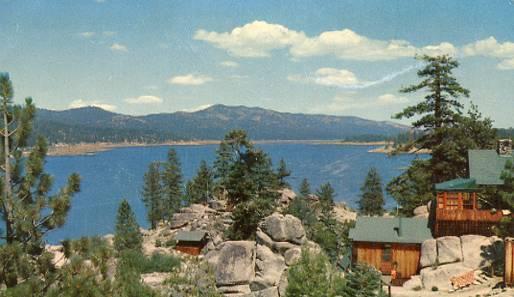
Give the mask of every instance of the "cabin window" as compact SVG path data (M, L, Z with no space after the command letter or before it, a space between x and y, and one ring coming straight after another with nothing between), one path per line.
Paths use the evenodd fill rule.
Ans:
M449 192L448 194L447 192L446 205L445 209L459 209L459 198L458 193Z
M390 262L392 259L392 250L391 245L387 244L383 246L384 247L382 255L382 261L385 262Z
M472 195L469 193L462 193L463 204L463 208L466 209L473 209L473 202Z

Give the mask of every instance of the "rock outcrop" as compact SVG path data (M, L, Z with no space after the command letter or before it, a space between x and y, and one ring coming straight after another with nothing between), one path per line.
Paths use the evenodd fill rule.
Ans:
M275 213L263 220L259 226L256 235L256 241L228 241L219 245L205 256L208 263L213 266L216 276L216 284L221 292L228 297L280 297L285 296L285 290L287 286L287 270L290 265L294 265L299 259L303 248L319 250L317 244L307 240L303 226L297 217Z
M497 237L488 237L477 235L465 235L460 237L452 236L441 237L436 239L430 239L423 242L421 248L420 266L421 266L420 276L415 276L410 280L404 284L404 288L413 289L420 286L427 290L431 290L436 286L438 290L445 291L453 289L450 279L473 271L477 271L490 265L493 259L496 250L503 245L503 241Z

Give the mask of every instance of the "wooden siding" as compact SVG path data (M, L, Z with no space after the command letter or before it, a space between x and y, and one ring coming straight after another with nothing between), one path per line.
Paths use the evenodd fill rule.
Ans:
M436 217L434 229L434 237L451 236L460 236L470 234L474 234L486 236L494 236L494 227L499 223L503 216L501 211L492 212L489 210L463 209L444 209L438 208L436 211Z
M180 252L195 256L196 256L200 255L202 248L203 247L193 246L176 246L175 249Z
M506 285L509 286L514 286L514 238L510 238L505 240L505 269L504 280Z
M397 262L397 271L399 275L399 278L410 278L410 276L417 274L420 268L419 264L421 253L420 245L417 245L393 244L393 262Z
M421 253L419 244L401 244L395 243L389 244L379 243L353 242L353 255L352 259L354 263L365 263L376 268L385 274L390 274L390 270L393 263L396 263L396 269L398 273L398 278L407 279L419 272L419 262ZM392 253L392 260L385 264L382 260L383 252L386 248L386 246L390 246Z

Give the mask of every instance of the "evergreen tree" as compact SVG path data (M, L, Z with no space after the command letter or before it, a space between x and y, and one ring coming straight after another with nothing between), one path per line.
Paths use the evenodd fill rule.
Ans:
M160 164L155 162L150 164L148 170L144 176L144 182L142 194L142 199L146 207L147 211L147 218L151 225L152 230L156 228L159 221L163 219L164 211L164 205L162 189L160 174Z
M189 203L202 203L207 204L213 192L214 182L211 171L206 162L202 160L196 176L187 184L186 189L186 196Z
M311 194L310 184L306 178L304 178L300 184L299 195L306 198L307 197Z
M421 56L421 60L427 64L424 68L418 71L418 76L423 80L418 84L401 89L400 92L409 93L422 90L426 90L427 94L421 102L416 105L408 107L393 117L397 119L419 117L413 124L413 128L425 130L425 134L415 141L418 147L432 150L431 169L431 178L433 183L441 182L453 177L453 172L454 168L450 166L452 162L446 157L444 144L445 136L449 129L457 125L463 106L458 100L461 96L469 97L469 91L461 86L453 75L452 71L459 66L459 63L451 57L445 55L435 57L425 56Z
M290 214L296 217L301 220L307 234L307 237L310 238L312 237L312 228L317 222L317 218L315 210L312 204L303 196L298 196L290 202L285 212L286 214Z
M54 194L50 195L53 181L51 176L44 172L44 164L47 151L47 144L43 138L39 138L31 149L26 148L31 132L36 109L31 98L27 98L23 106L13 104L14 91L8 74L0 74L0 136L2 140L0 147L0 171L1 179L0 216L4 225L0 239L5 242L0 247L2 258L0 262L0 282L10 288L16 286L21 279L26 286L34 286L34 292L47 290L52 281L55 270L49 254L44 250L44 235L48 232L64 225L70 207L72 196L80 190L80 177L76 174L71 174L66 185Z
M261 150L255 149L253 145L247 137L246 132L242 130L235 130L228 133L218 149L218 155L215 164L215 169L218 186L222 188L227 194L228 209L234 209L232 214L234 222L229 231L229 236L233 239L246 239L252 237L260 220L271 213L275 202L278 197L278 179L273 170L270 158ZM221 175L226 173L226 177Z
M321 253L314 253L307 250L302 252L300 260L288 270L287 274L288 280L288 285L286 291L286 297L293 297L301 296L308 297L318 297L322 296L327 297L331 297L336 296L336 292L341 291L344 286L344 281L332 267L328 261L327 257Z
M290 186L285 179L291 175L291 171L287 168L285 161L282 159L281 158L277 172L277 174L279 181L279 186L282 188L289 188Z
M472 105L467 116L462 115L463 104L458 99L469 96L469 91L461 86L453 75L453 70L459 66L458 62L449 56L440 56L434 57L424 56L420 58L426 63L424 68L418 71L418 75L422 80L419 84L413 85L401 90L401 92L408 93L424 90L426 94L423 101L413 106L408 107L393 117L399 119L417 117L412 126L417 131L422 131L422 135L415 137L408 146L413 145L420 149L431 149L431 158L427 160L415 160L407 171L390 182L387 187L388 192L398 201L405 215L411 215L414 208L434 199L433 184L460 177L468 177L467 150L472 149L486 149L492 146L496 133L492 126L492 122L489 118L483 119L476 106Z
M118 252L122 252L126 250L130 250L141 251L142 247L142 236L139 229L140 228L135 216L127 200L122 200L118 209L118 214L117 214L115 230L114 241L114 247Z
M326 183L326 184L321 185L317 192L317 196L319 197L320 206L322 214L323 215L328 217L332 214L334 206L335 206L334 200L335 192L333 188L330 183Z
M168 152L167 161L163 166L162 178L164 207L163 206L164 213L164 217L171 221L172 215L179 210L183 203L182 180L182 176L180 163L177 156L176 152L172 147Z
M352 269L345 277L346 281L345 285L340 292L336 292L341 296L346 297L362 297L385 296L381 289L381 273L374 268L366 265L356 264Z
M374 216L375 215L381 216L384 212L384 204L385 204L381 181L381 179L376 169L371 167L366 177L365 181L361 189L361 197L358 203L359 205L359 209L361 214Z

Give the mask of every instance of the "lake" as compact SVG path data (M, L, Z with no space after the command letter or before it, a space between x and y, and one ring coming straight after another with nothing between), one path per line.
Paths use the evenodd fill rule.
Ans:
M63 156L47 158L46 170L55 177L55 187L60 187L65 183L67 176L73 172L79 173L82 179L81 192L74 197L66 225L48 234L48 241L55 243L66 238L77 238L81 236L101 235L113 232L118 203L122 199L128 199L142 227L148 227L145 217L145 209L140 197L144 174L152 161L165 161L169 146L121 148L86 156ZM414 158L423 158L423 156L405 155L390 157L385 154L367 152L374 146L295 144L259 144L272 158L274 165L283 157L292 173L289 182L296 191L302 179L307 177L313 190L323 183L330 182L335 189L338 201L343 201L354 207L359 196L360 187L370 167L376 167L385 184L404 170ZM214 161L217 145L204 145L200 146L174 146L180 159L185 180L194 176L201 160L206 160L210 165ZM394 200L387 197L387 207L391 208L395 206Z

